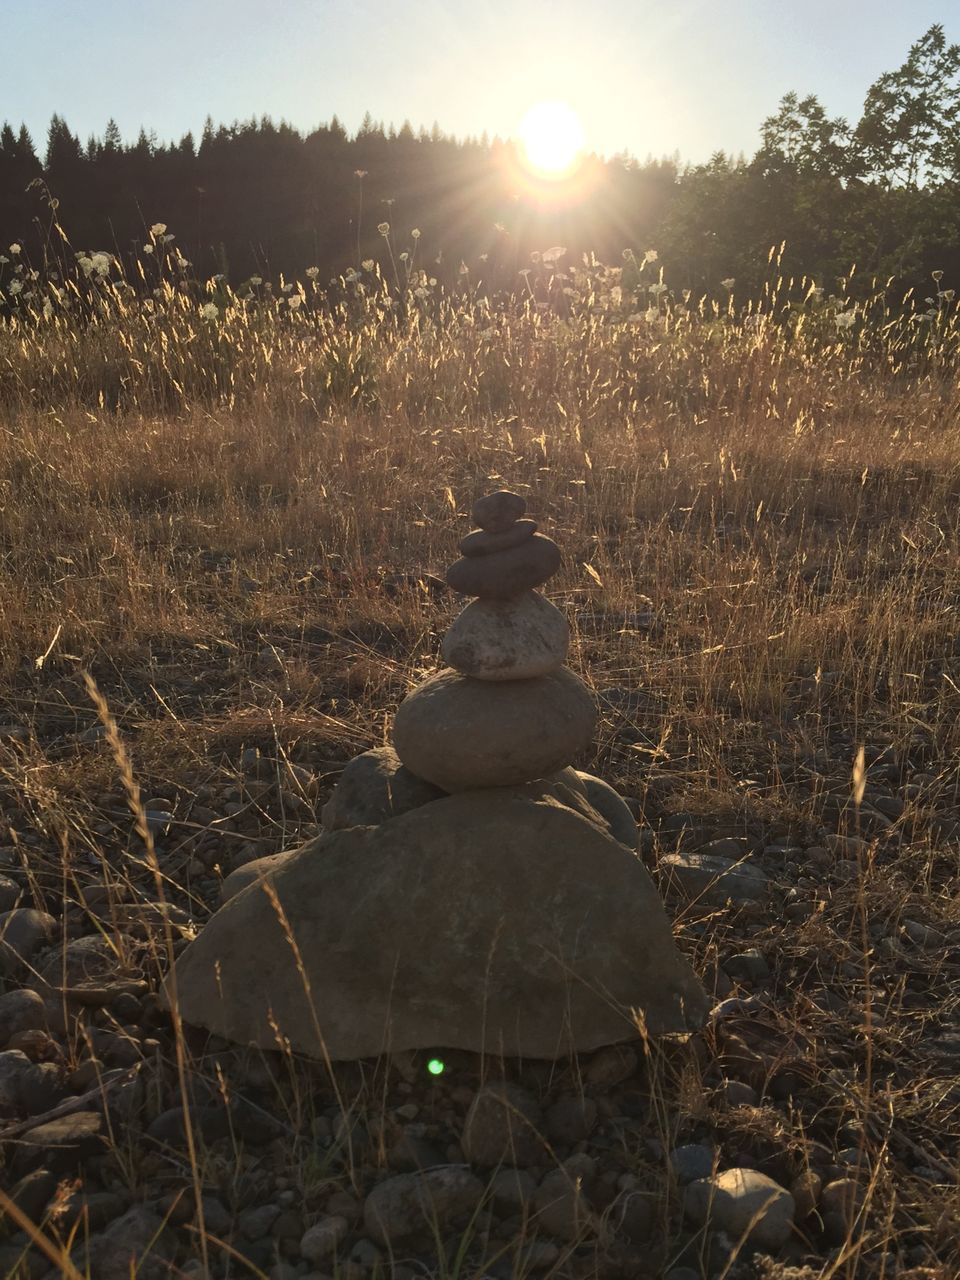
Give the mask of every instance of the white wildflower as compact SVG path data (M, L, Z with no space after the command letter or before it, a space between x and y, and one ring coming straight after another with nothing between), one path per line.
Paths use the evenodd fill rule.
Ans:
M658 251L654 249L648 249L644 254L644 264L651 264L657 262L659 257Z
M421 232L419 228L414 228L411 232L411 238L418 241L421 236Z
M220 314L219 309L214 302L206 302L201 308L201 314L204 319L213 321L218 319Z
M311 266L306 269L305 273L308 279L314 280L318 278L319 274L319 268L315 266Z
M375 263L373 259L365 259L361 265L363 270L368 271L374 271Z
M22 246L19 243L15 242L10 244L9 251L11 255L16 256L20 254L22 250Z
M167 224L157 222L150 227L150 234L154 237L159 237L164 235L167 230Z
M735 278L729 277L721 281L722 287L728 290L733 290L735 283Z
M142 247L143 253L147 255L152 255L154 252L154 245L151 243L145 243Z
M302 300L301 295L293 295L287 298L287 302L289 309L295 311L301 306Z
M385 238L390 234L390 223L385 221L378 224L378 233Z

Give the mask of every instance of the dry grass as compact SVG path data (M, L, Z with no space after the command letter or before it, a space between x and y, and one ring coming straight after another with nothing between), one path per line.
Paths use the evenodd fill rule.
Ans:
M786 853L776 907L756 920L692 904L679 913L680 940L706 975L747 944L771 961L769 1027L704 1041L697 1057L654 1054L647 1066L663 1146L695 1131L796 1177L811 1143L845 1130L870 1169L867 1226L822 1251L817 1277L958 1274L957 1062L936 1057L933 1033L957 1027L959 987L955 952L913 947L901 924L918 920L956 940L960 862L959 769L960 438L953 327L924 347L879 314L858 333L787 334L770 322L667 312L654 324L585 314L560 320L532 306L482 322L477 303L396 324L366 298L352 320L309 312L254 323L237 305L214 336L177 300L164 342L146 317L107 312L91 324L0 325L0 724L0 815L40 904L74 924L92 887L108 896L121 949L124 904L169 899L201 920L238 845L270 853L310 833L341 761L382 739L407 687L432 665L457 602L416 579L444 570L477 492L496 483L516 488L566 552L565 570L550 586L576 627L573 663L606 698L593 769L639 800L658 833L650 859L671 843L669 816L688 811L711 829L804 848L835 831L867 836L854 853L833 849L814 867ZM295 1140L290 1168L306 1205L353 1181L356 1170L303 1138L312 1122L310 1068L279 1059L275 1111ZM91 672L130 749L141 795L163 801L177 819L157 861L131 828L129 796L82 680ZM729 1110L711 1090L731 1060L767 1087L762 1106ZM367 1117L383 1110L386 1080L360 1072L341 1084L346 1106ZM120 956L155 982L175 941L168 925L147 932L146 954ZM187 1098L189 1070L214 1072L177 1037L160 1075ZM199 1140L181 1187L224 1181L223 1153ZM867 820L847 802L859 747L865 747ZM133 1144L119 1152L133 1186L158 1175ZM255 746L274 762L272 777L251 783L240 756ZM228 390L211 382L211 349L233 351ZM664 1266L677 1228L676 1201L662 1204ZM625 1134L623 1155L650 1176L642 1142ZM902 797L902 813L877 820L877 797ZM303 791L297 765L317 775L320 791Z

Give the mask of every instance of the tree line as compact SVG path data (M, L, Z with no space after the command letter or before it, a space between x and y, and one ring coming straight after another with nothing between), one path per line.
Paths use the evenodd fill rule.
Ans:
M165 223L199 279L221 272L235 284L252 276L298 276L313 266L324 281L374 258L393 270L390 255L417 253L419 265L444 281L488 263L484 278L508 285L536 253L556 245L616 262L623 251L657 249L672 288L708 293L733 278L740 293L763 287L771 246L787 242L780 269L830 289L855 266L860 278L890 280L892 290L925 289L937 271L941 289L960 285L960 46L947 42L942 25L934 25L911 47L904 63L869 86L858 122L831 118L816 97L788 93L762 127L760 148L751 158L719 152L704 164L684 165L677 159L587 158L575 179L552 185L526 176L512 143L484 138L453 139L439 129L387 128L368 117L354 136L335 119L307 133L268 118L218 126L208 119L201 136L164 144L145 132L126 144L114 122L83 144L61 115L52 116L42 158L25 126L0 128L0 247L18 242L34 263L72 252L109 252L129 262L141 254L151 224Z

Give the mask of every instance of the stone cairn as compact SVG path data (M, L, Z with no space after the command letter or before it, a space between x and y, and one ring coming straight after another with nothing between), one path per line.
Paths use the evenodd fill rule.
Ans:
M446 580L456 591L475 598L452 624L442 643L443 669L414 688L397 709L392 746L367 751L348 763L322 816L325 833L301 848L247 864L226 879L222 907L177 961L175 981L167 986L185 1020L239 1041L274 1049L282 1041L313 1056L342 1060L405 1050L450 1048L549 1059L651 1034L685 1032L700 1026L708 1008L704 991L676 947L661 901L637 854L638 830L629 807L609 784L571 767L594 733L597 709L586 684L565 665L570 631L562 614L537 591L561 566L560 550L525 514L524 498L504 490L479 499L472 510L478 528L464 538Z
M521 496L501 490L478 500L472 512L478 527L459 544L463 557L447 569L447 583L462 594L478 598L458 616L442 643L442 656L449 666L419 686L401 703L394 726L394 744L398 757L411 772L448 792L515 785L546 777L567 766L589 744L596 722L596 705L585 684L564 665L569 643L569 627L561 612L535 590L556 573L562 561L557 543L536 532L537 524L524 516L526 504Z

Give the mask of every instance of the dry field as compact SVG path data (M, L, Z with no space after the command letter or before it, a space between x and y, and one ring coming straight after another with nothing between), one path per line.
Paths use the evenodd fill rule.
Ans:
M174 288L148 312L116 285L64 315L0 320L0 862L2 907L38 907L56 921L23 962L3 953L6 991L35 988L47 1001L0 1029L37 1067L0 1117L5 1163L0 1274L128 1277L127 1242L147 1253L137 1276L544 1277L733 1277L952 1280L960 1273L960 743L960 406L954 321L928 317L922 338L874 306L848 328L811 306L808 328L777 328L760 306L746 318L666 308L655 318L612 311L603 270L591 268L596 305L561 319L538 305L492 315L477 300L390 316L367 294L330 317L305 301L281 315L221 301L215 319ZM453 1162L480 1065L458 1054L436 1078L420 1063L365 1063L327 1072L282 1054L250 1055L171 1023L154 998L171 953L206 919L229 869L307 839L345 760L383 739L404 690L431 668L458 601L438 581L481 489L514 487L566 554L552 597L574 624L572 663L596 689L604 715L589 768L637 802L648 866L723 838L768 876L767 893L736 903L679 893L660 875L681 944L718 1000L737 999L691 1044L649 1047L625 1080L594 1088L577 1063L503 1065L545 1105L564 1092L591 1096L598 1117L590 1136L553 1135L552 1155L592 1157L583 1188L589 1210L552 1231L494 1194L475 1215L393 1248L363 1244L362 1201L379 1178L438 1155ZM669 1153L689 1143L709 1147L719 1167L755 1166L795 1191L796 1231L774 1259L682 1220L682 1171ZM81 1150L23 1142L30 1128L64 1109L101 1115ZM345 1220L341 1248L310 1262L299 1242L312 1223Z

